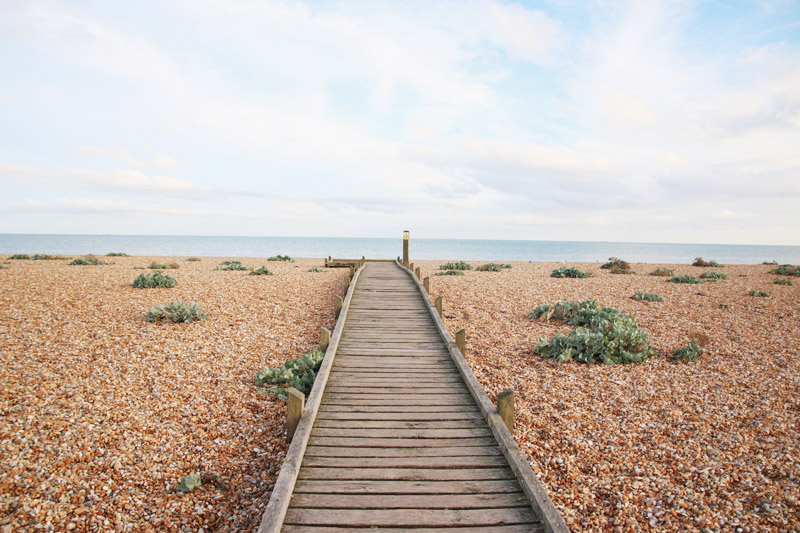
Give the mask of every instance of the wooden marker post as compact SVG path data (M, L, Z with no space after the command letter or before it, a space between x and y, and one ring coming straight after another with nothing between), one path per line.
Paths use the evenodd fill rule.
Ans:
M409 271L410 269L413 274L414 270L414 263L410 263L410 265L408 265Z
M443 300L442 301L442 296L436 296L434 304L436 309L440 317L443 318L442 304Z
M430 279L429 277L425 277L423 280L423 285L427 294L431 293L430 292Z
M497 409L498 413L511 434L513 435L514 429L514 416L515 406L513 389L508 389L498 394L497 399Z
M343 305L343 301L342 297L337 295L336 297L335 306L335 317L338 318L341 312Z
M456 344L462 355L462 356L466 357L466 350L465 352L466 344L466 332L464 328L455 333L455 340Z
M408 267L409 263L409 236L410 234L408 230L403 231L403 265Z
M323 327L320 331L320 339L319 346L321 352L325 353L330 343L331 333L329 330Z
M287 408L287 423L286 434L287 442L291 442L303 413L305 397L303 393L292 387L288 387Z
M416 267L416 269L414 271L417 278L420 279L421 274L420 271L420 267Z

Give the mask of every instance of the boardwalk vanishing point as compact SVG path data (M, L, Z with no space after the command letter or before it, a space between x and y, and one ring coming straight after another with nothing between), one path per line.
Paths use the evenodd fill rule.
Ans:
M467 365L416 275L396 262L362 262L352 279L320 371L304 409L258 532L285 532L404 531L427 532L567 532L565 524L514 442L512 436Z

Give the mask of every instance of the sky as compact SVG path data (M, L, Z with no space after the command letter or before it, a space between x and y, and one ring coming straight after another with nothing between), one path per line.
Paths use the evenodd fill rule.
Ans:
M408 229L414 237L800 245L800 4L796 1L569 1L350 1L162 0L137 2L0 0L0 233L48 233L395 237Z

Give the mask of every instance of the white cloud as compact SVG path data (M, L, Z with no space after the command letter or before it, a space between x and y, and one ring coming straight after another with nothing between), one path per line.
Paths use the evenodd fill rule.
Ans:
M112 157L128 167L137 168L166 169L180 168L181 164L165 154L156 154L151 161L137 159L131 155L129 151L118 147L110 149L89 145L83 145L72 149L67 153L70 155L84 157Z

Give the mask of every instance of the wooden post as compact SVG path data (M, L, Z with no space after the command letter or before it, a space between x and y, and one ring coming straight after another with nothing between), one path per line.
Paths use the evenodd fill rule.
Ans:
M411 270L413 274L414 270L414 263L410 263L410 265L408 265L409 270Z
M321 352L325 353L328 347L330 342L331 332L327 329L323 327L320 331L320 340L319 344Z
M409 261L409 231L405 230L403 233L403 265L408 267Z
M514 429L514 412L515 408L514 397L514 393L513 389L508 389L498 394L497 399L497 409L498 413L511 434L513 435Z
M464 328L456 332L455 338L456 344L462 355L462 356L466 357L466 350L465 352L466 344L466 332Z
M425 277L423 280L423 285L427 294L431 293L430 292L430 279L429 277Z
M349 276L347 276L344 278L345 282L345 291L348 288L351 282L351 277Z
M292 387L288 387L287 410L287 423L286 434L287 442L291 442L303 413L305 398L304 394Z
M420 279L421 279L420 267L416 267L415 272L417 278Z
M439 315L439 316L443 318L442 303L442 296L436 296L434 304L436 309Z
M338 318L341 312L343 305L343 300L341 296L336 295L335 308L335 317Z
M349 269L349 275L351 279L354 275L355 271L355 268L352 266L350 266Z

